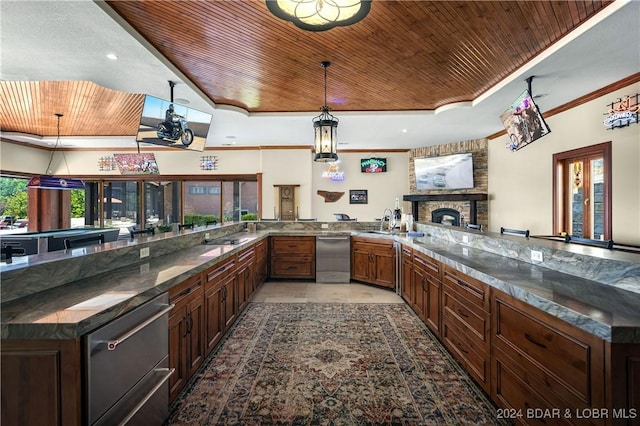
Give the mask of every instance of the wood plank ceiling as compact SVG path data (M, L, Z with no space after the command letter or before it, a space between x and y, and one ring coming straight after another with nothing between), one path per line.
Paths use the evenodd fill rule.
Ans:
M270 14L263 0L167 2L154 0L130 1L108 1L109 6L125 20L217 104L236 106L251 112L317 111L324 102L322 61L328 60L327 102L333 111L389 111L430 110L449 103L473 100L567 34L611 2L595 0L577 1L392 1L373 0L370 14L357 24L321 32L306 32ZM107 89L93 87L87 82L60 83L46 82L1 82L2 97L12 95L15 101L1 111L0 124L4 131L18 131L45 136L56 135L55 102L70 105L75 117L61 124L61 135L135 135L143 95L110 94Z

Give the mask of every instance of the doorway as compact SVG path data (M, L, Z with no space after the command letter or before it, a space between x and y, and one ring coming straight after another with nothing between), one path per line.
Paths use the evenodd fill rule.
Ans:
M611 240L611 142L600 144L555 154L553 160L555 168L554 179L554 235L565 234L577 237L593 239Z

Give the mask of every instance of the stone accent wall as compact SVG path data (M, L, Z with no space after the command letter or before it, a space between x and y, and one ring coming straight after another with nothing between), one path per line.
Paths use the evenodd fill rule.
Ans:
M410 151L409 168L409 185L411 194L444 194L444 190L417 190L414 163L414 158L432 157L471 152L473 156L474 189L449 190L445 193L488 193L488 139L477 139L449 144L417 148ZM465 222L469 222L470 212L470 202L448 201L439 201L435 202L419 202L419 222L431 222L431 211L440 208L449 208L456 209L462 213ZM488 201L477 202L477 222L486 229L488 225Z

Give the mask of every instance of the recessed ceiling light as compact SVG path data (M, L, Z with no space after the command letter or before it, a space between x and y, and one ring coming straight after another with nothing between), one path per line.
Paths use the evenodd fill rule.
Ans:
M404 129L402 129L402 133L407 133L408 131L406 128Z
M175 102L181 104L186 105L190 104L190 101L188 99L182 98L177 98L176 97Z
M114 60L114 61L118 59L117 55L114 54L114 53L110 53L106 55L108 59L113 60Z

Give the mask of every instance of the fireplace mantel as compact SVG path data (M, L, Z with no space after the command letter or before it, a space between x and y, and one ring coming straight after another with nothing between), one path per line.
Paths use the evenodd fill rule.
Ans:
M410 201L412 204L412 214L415 221L419 221L419 212L418 203L422 202L441 201L470 201L470 223L477 223L477 201L486 201L489 196L485 193L442 193L440 194L411 194L403 196L403 201Z

